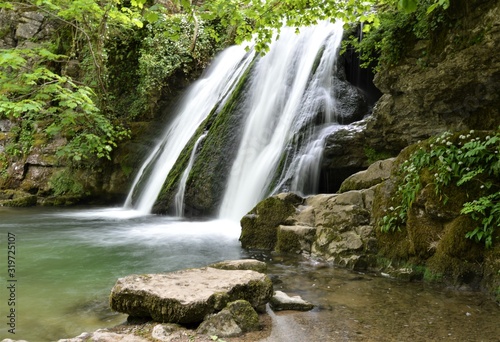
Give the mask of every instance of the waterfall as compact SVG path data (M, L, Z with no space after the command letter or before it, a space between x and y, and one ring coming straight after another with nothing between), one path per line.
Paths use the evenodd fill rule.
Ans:
M137 175L129 192L124 206L145 213L150 212L166 178L180 154L199 126L219 102L223 100L240 75L247 67L252 58L243 47L234 46L225 50L216 58L203 77L190 87L182 102L180 109L173 120L169 125L158 143L143 164Z
M238 220L269 193L274 174L286 148L295 149L290 145L293 141L304 140L306 146L310 145L311 137L318 136L315 128L311 128L310 124L318 121L318 113L322 116L321 121L326 125L330 124L335 125L337 114L333 94L332 73L342 36L342 23L324 22L316 26L302 29L301 34L296 36L293 29L283 29L278 40L273 42L268 53L256 63L251 85L250 103L244 130L237 156L232 167L220 211L220 217ZM293 156L291 166L299 167L299 159ZM289 169L288 173L298 171ZM296 146L295 151L301 151Z
M336 63L343 32L341 23L323 22L313 27L302 28L299 35L291 28L282 28L279 40L274 40L266 56L254 58L254 53L246 53L242 47L230 47L217 57L202 79L196 82L188 91L179 110L140 170L128 195L126 206L148 214L158 198L165 180L181 155L184 162L190 152L189 161L174 191L175 197L166 201L175 201L176 214L182 216L188 197L184 197L191 169L202 169L211 154L196 159L198 144L207 136L206 144L213 141L222 142L224 137L216 137L211 128L223 124L212 117L212 113L219 114L227 99L232 98L227 103L232 109L234 98L231 93L245 73L246 77L243 95L238 101L237 112L238 128L231 126L231 130L239 132L230 139L234 152L220 159L230 167L230 173L219 176L223 180L227 179L224 194L216 187L215 193L206 193L217 204L220 200L219 219L238 220L267 195L280 191L295 191L305 195L317 192L324 146L327 137L340 127L344 115L337 102L344 94L338 92L338 84L347 81L338 79ZM198 194L213 190L207 185ZM202 123L207 132L199 136ZM168 190L175 183L168 183Z
M197 140L194 146L189 159L188 165L184 171L181 178L178 190L175 196L175 200L176 216L183 216L184 212L184 197L186 185L189 175L193 166L196 155L197 150L199 145L207 135L207 132L204 132Z

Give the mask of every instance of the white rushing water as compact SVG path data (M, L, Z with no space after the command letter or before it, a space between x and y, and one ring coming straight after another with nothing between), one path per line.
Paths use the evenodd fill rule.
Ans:
M194 146L189 159L188 165L182 174L178 190L175 196L175 204L176 216L182 217L184 213L184 197L186 185L189 175L193 166L196 155L197 150L199 145L207 135L207 132L204 132L197 140Z
M168 126L161 139L143 164L134 181L125 203L125 208L132 208L146 214L150 212L160 192L165 180L180 154L199 126L203 122L210 112L226 95L240 75L246 68L251 59L242 46L234 46L225 50L216 58L203 77L190 87L175 118ZM150 167L152 167L150 172L144 172ZM141 182L140 190L136 188ZM143 180L144 175L147 179Z
M342 23L333 24L325 22L316 26L303 29L300 35L296 35L293 29L283 29L279 39L271 45L270 52L257 62L251 82L250 106L244 131L236 159L233 165L220 211L220 217L238 220L269 193L269 189L273 176L282 157L285 146L308 121L314 120L319 110L324 114L323 122L334 122L336 113L331 81L333 68L342 36ZM318 57L324 48L322 59L315 74L311 76Z

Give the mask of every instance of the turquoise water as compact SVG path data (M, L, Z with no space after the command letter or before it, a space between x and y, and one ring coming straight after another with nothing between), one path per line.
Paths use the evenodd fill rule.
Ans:
M238 240L240 229L237 223L226 221L192 222L158 216L139 216L136 212L117 209L66 209L44 208L18 209L0 208L0 338L24 339L33 342L54 341L122 323L127 316L111 312L108 307L108 295L117 278L131 274L166 272L192 267L200 267L216 261L254 257L266 261L269 266L268 273L278 280L274 289L301 296L317 306L312 311L304 313L272 313L273 327L267 342L337 341L500 341L500 306L482 294L420 283L399 282L372 274L359 274L343 269L321 266L299 257L280 256L273 253L249 255L241 249ZM10 300L8 261L9 233L15 234L15 336L8 332Z
M0 338L24 339L34 342L51 341L67 337L74 337L83 332L116 325L124 321L126 316L111 312L108 307L108 295L117 278L135 273L167 272L190 267L200 267L216 261L241 258L243 254L238 241L239 225L224 221L198 222L185 222L171 217L151 216L136 216L136 212L117 209L58 209L46 208L18 209L0 208L0 280L2 287L0 294L1 331ZM8 278L8 258L7 253L9 233L15 234L15 306L9 306L10 292ZM8 332L10 308L15 308L15 335Z

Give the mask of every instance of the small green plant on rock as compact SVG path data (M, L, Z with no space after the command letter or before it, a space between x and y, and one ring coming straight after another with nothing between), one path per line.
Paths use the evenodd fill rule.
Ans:
M431 177L437 197L445 204L449 201L443 189L449 186L463 187L467 184L469 190L473 189L469 195L474 199L463 204L461 214L468 215L480 224L475 229L467 233L466 237L477 242L483 242L488 249L492 246L495 234L500 225L500 196L498 179L500 175L500 128L493 134L489 132L476 132L472 130L466 134L454 134L447 132L436 138L432 139L410 155L408 159L401 164L399 171L400 181L396 193L401 205L389 208L389 212L381 219L380 226L382 231L387 232L399 230L406 222L407 214L423 186L421 177L425 173Z

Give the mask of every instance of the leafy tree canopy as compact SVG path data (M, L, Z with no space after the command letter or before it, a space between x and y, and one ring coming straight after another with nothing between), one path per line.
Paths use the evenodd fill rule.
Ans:
M280 29L283 25L294 27L299 31L299 27L314 25L319 21L340 19L345 23L359 22L364 23L364 30L369 31L372 26L378 27L380 23L378 15L379 10L383 11L389 8L395 8L408 13L415 11L420 0L269 0L265 1L257 0L209 0L199 7L200 17L210 20L218 18L224 25L235 27L236 32L235 39L236 43L241 43L242 41L254 39L256 50L266 52L275 31L279 33ZM446 9L449 5L449 0L433 0L427 11L432 12L438 5ZM185 0L180 3L190 11L194 11L192 2Z
M222 40L220 27L226 28L226 41L239 43L253 39L256 50L265 53L275 33L284 25L298 28L315 24L319 21L340 19L346 23L363 21L365 30L381 24L377 13L390 8L412 13L420 2L428 4L428 14L439 6L447 8L450 0L214 0L105 0L22 0L0 3L0 7L6 10L37 11L58 22L57 31L61 35L50 45L29 49L8 49L0 51L0 116L15 119L22 123L25 138L29 136L38 121L49 121L48 135L65 134L69 144L59 152L77 162L93 156L107 157L119 138L127 134L124 130L116 127L110 114L109 73L108 57L110 41L125 40L142 28L154 26L155 40L145 38L144 42L160 42L158 28L162 28L162 35L167 38L170 45L177 46L174 42L179 39L190 40L180 49L170 49L176 53L183 53L181 60L189 60L189 54L202 54L196 45L210 45L205 35L208 31L215 41ZM61 66L70 59L79 59L84 73L83 78L75 80L61 72ZM153 55L150 59L143 57L140 61L182 67L175 59L157 61ZM179 15L191 21L192 28L186 29L185 20L164 20ZM24 147L16 153L22 155L29 151L29 138ZM160 21L169 25L157 25ZM186 33L193 35L186 39Z

